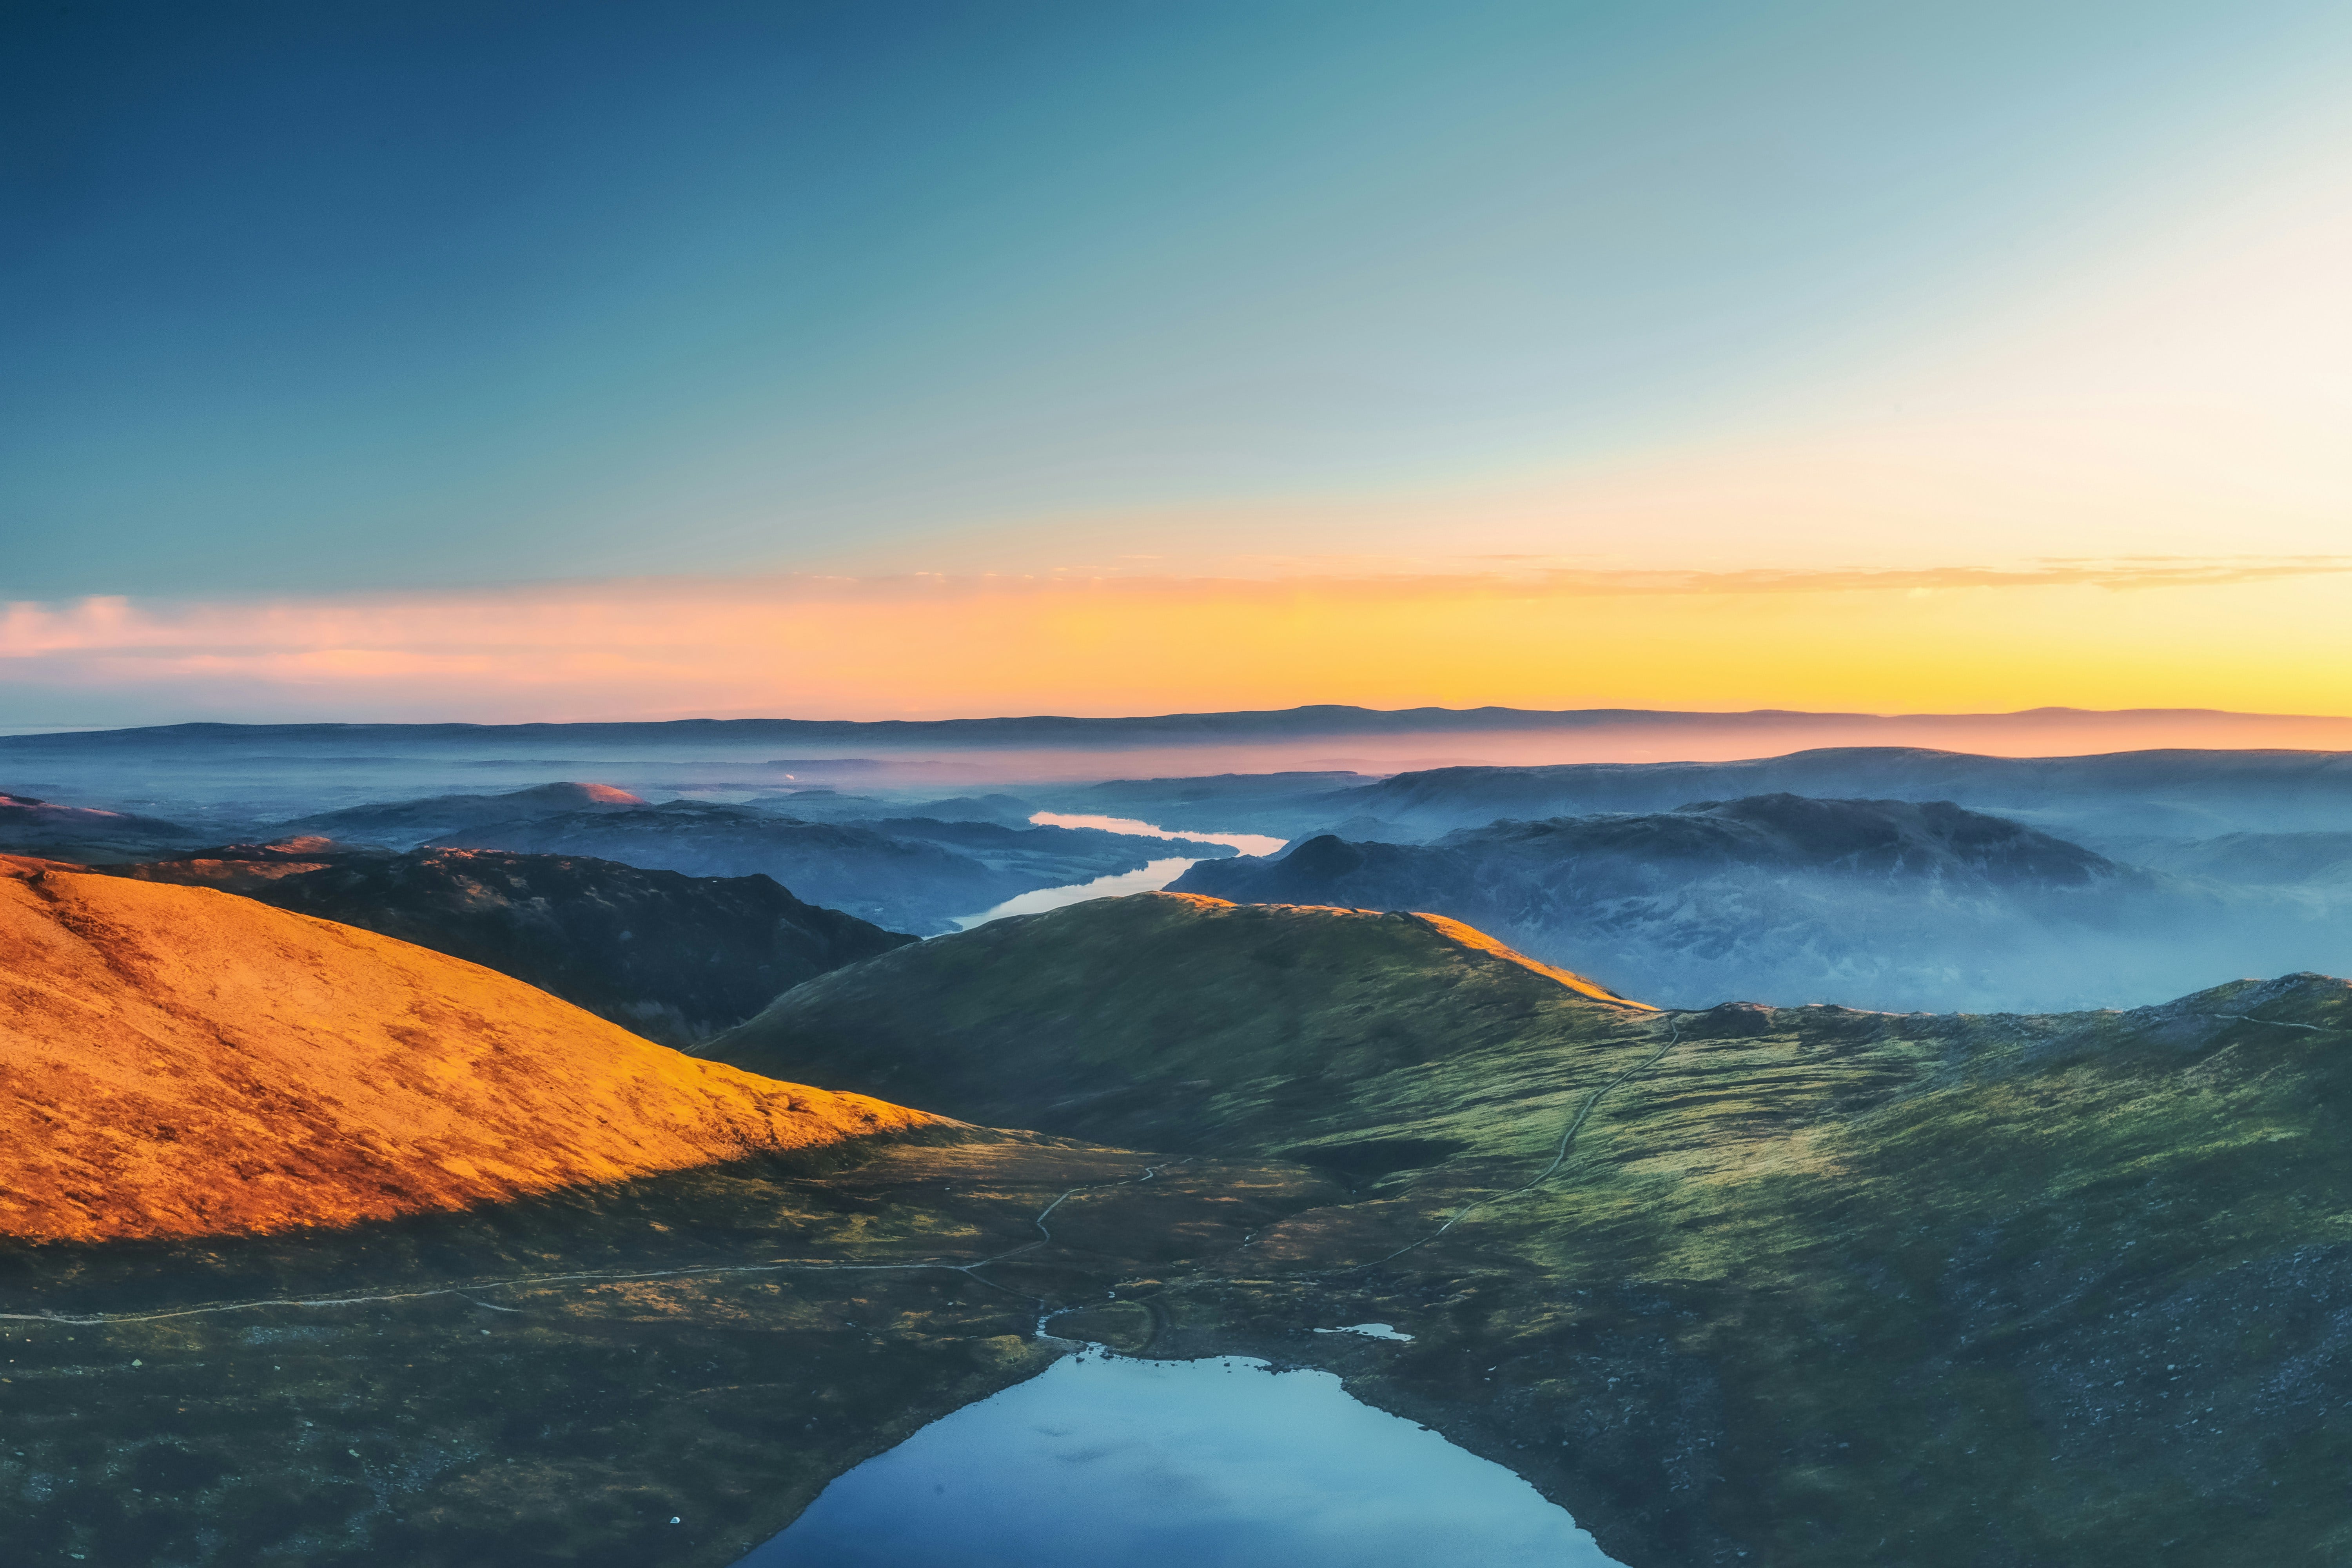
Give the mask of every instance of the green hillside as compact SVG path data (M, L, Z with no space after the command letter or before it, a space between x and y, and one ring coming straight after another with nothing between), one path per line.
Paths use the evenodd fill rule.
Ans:
M923 1102L961 1116L1116 1137L1139 1146L1297 1158L1331 1169L1353 1192L1266 1227L1227 1258L1121 1290L1150 1306L1161 1351L1254 1350L1339 1366L1355 1388L1530 1475L1634 1568L1721 1560L1796 1564L2210 1563L2352 1561L2352 986L2315 974L2226 986L2154 1009L2032 1017L1904 1015L1742 1006L1659 1016L1601 1001L1404 918L1143 896L940 939L812 982L718 1045L738 1064ZM1415 1334L1401 1346L1308 1331L1370 1320Z
M1540 1062L1546 1089L1567 1092L1655 1033L1654 1010L1511 952L1467 927L1431 916L1332 909L1244 905L1188 895L1149 894L1081 904L921 943L794 987L752 1020L698 1047L698 1053L773 1076L790 1066L823 1085L887 1084L889 1098L985 1124L1017 1126L1146 1148L1307 1150L1381 1126L1384 1136L1484 1147L1502 1133L1502 1153L1524 1154L1496 1114L1534 1089L1513 1075Z

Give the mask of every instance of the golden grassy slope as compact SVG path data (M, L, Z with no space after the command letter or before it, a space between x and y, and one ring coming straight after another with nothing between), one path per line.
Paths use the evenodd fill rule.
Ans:
M262 1232L454 1208L575 1184L608 1181L936 1122L936 1118L875 1100L776 1081L662 1048L542 992L489 970L405 943L212 890L70 873L39 862L0 858L0 1233L46 1240Z

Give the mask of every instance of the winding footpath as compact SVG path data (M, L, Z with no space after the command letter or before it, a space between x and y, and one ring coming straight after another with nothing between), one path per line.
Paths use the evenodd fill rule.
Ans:
M1637 1065L1593 1089L1564 1130L1553 1161L1538 1175L1517 1188L1473 1200L1427 1235L1380 1258L1337 1271L1338 1276L1372 1268L1440 1238L1461 1220L1480 1208L1503 1202L1535 1189L1551 1177L1564 1163L1578 1135L1602 1098L1653 1068L1680 1044L1678 1014L1664 1014L1671 1036L1664 1047Z
M2318 1026L2282 1020L2265 1019L2244 1014L2213 1014L2202 1016L2209 1017L2242 1021L2318 1032L2342 1033L2347 1031L2324 1026Z

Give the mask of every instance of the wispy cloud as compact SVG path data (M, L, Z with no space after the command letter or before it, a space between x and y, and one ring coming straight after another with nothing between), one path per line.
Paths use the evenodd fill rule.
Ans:
M1398 601L1546 594L1566 596L1905 594L1921 590L2152 589L2209 587L2352 574L2352 555L2058 558L2007 567L1948 566L1877 570L1643 570L1553 565L1538 557L1488 557L1523 563L1478 571L1384 570L1370 564L1270 577L913 573L867 576L793 574L729 577L645 577L404 593L195 601L98 596L58 603L20 601L0 605L0 659L78 651L162 658L232 658L289 653L330 658L322 672L356 673L351 655L427 647L471 658L520 648L563 647L586 652L692 647L744 634L789 640L791 612L814 605L871 606L1102 599L1204 604L1324 598Z
M2084 587L2121 590L2213 586L2352 573L2352 555L2305 555L2284 557L2220 557L2147 556L2108 559L2054 559L2019 567L1941 566L1917 569L1835 571L1761 569L1732 572L1583 572L1559 569L1544 574L1545 580L1567 591L1637 594L1844 594L1927 590Z

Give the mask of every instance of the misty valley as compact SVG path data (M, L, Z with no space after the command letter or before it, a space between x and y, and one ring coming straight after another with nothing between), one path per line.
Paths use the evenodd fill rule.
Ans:
M434 945L435 919L394 914L403 899L452 900L457 882L510 884L492 900L561 924L592 909L618 922L600 936L574 931L556 945L610 967L620 934L668 926L685 942L740 941L773 916L745 921L727 899L789 897L818 917L927 937L1076 900L1171 888L1230 900L1423 910L1464 921L1546 961L1609 976L1630 993L1668 1005L1824 1002L1890 1011L2026 1012L2144 1005L2246 973L2340 970L2352 945L2352 833L2343 811L2347 769L2337 752L2177 752L2015 760L1899 748L1846 748L1736 763L1444 768L1379 778L1338 772L1094 780L1066 776L1067 759L1007 752L754 762L757 745L678 746L656 758L586 742L573 757L509 761L460 742L409 740L407 755L352 759L320 742L216 735L193 725L164 742L182 795L123 794L122 756L107 746L11 740L20 793L0 799L0 844L143 877L215 886ZM640 962L645 996L583 1002L600 1011L634 1004L646 1028L715 1032L818 968L731 956L703 982L740 992L684 1026L662 1022L687 973L675 957ZM435 789L414 797L316 809L379 776ZM624 883L709 908L624 919ZM605 879L593 897L538 896L524 886L530 875ZM548 784L552 767L627 781ZM477 912L521 941L520 916Z
M2347 904L2336 840L2352 835L2352 768L2337 753L2179 752L2027 761L1874 747L1727 763L1093 776L1016 750L775 763L667 741L502 761L496 738L370 737L392 760L356 763L341 737L216 732L5 738L11 1179L0 1189L7 1512L35 1559L131 1563L2000 1563L2236 1561L2336 1538L2352 1436L2352 1181L2344 1160Z

